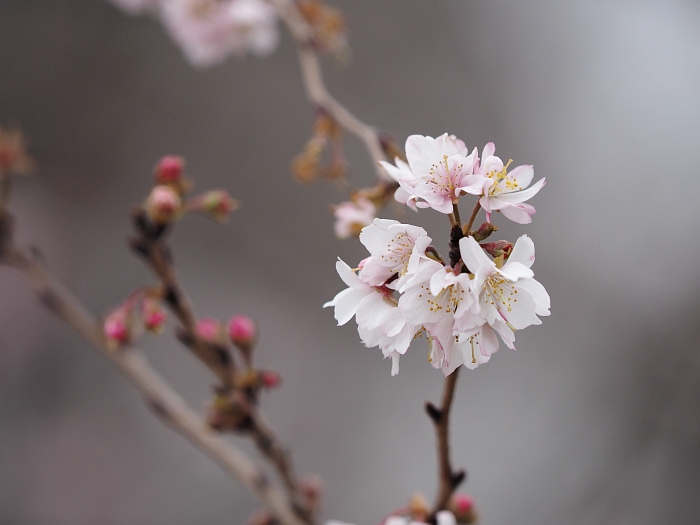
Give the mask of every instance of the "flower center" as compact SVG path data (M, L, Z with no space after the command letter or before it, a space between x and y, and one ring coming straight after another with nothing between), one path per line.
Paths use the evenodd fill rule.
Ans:
M492 179L495 181L489 189L489 195L493 196L504 191L504 190L515 191L520 189L520 187L516 180L511 177L507 172L508 168L513 161L510 158L508 162L501 170L492 170L488 172L487 177Z
M517 295L518 291L513 287L511 282L499 274L494 273L484 283L484 289L486 297L486 302L496 307L499 312L504 309L510 313L514 304L517 303Z

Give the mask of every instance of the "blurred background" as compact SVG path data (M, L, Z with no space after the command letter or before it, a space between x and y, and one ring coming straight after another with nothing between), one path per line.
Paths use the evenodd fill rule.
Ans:
M503 238L514 240L525 232L536 241L538 259L533 269L552 297L552 316L517 335L518 352L501 349L486 366L461 374L452 424L453 462L469 469L465 489L474 496L484 524L692 524L700 522L700 207L700 4L691 0L586 2L529 1L338 2L347 17L354 60L347 68L325 61L328 87L352 112L403 142L408 135L454 133L472 147L494 141L501 157L535 166L536 179L547 176L547 187L531 201L538 210L530 227L496 220ZM323 517L372 525L418 490L432 499L437 482L433 429L422 408L425 400L439 401L443 376L428 366L420 340L401 361L401 374L393 378L379 350L362 347L353 322L340 329L322 304L344 288L333 267L338 255L352 265L367 254L358 242L335 240L329 206L346 198L330 183L304 187L291 180L289 163L308 139L314 115L306 100L292 43L286 34L270 59L234 59L205 71L192 68L155 20L128 16L101 0L4 0L0 4L0 121L24 128L39 167L33 177L18 180L13 197L19 243L40 248L47 266L96 314L104 315L152 277L126 247L129 208L148 194L154 162L167 152L184 155L198 190L225 186L244 205L224 227L195 216L181 222L171 238L178 270L199 314L227 318L241 311L260 321L259 364L282 373L284 385L263 397L263 409L285 443L291 446L299 474L318 473L326 482ZM242 524L259 504L208 459L152 417L132 388L77 335L42 308L19 273L0 267L0 524ZM173 340L171 329L162 337L146 337L141 344L158 370L201 411L210 397L211 376ZM374 171L362 146L347 139L351 184L371 183ZM429 210L398 217L424 227L445 252L448 221Z

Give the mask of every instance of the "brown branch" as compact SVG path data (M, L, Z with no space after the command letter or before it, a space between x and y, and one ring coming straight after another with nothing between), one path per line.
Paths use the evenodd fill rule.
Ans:
M329 93L325 85L318 56L312 45L313 37L313 30L304 18L295 4L292 0L272 0L291 35L296 41L302 76L307 95L310 101L331 115L338 124L361 140L364 144L375 168L376 174L380 180L389 180L387 176L377 162L387 159L383 150L378 132L375 128L361 121L348 110Z
M145 213L137 208L134 212L134 221L138 236L131 239L132 247L145 261L160 281L164 290L164 299L180 322L182 326L178 335L181 341L192 350L194 354L220 378L224 390L230 392L236 388L235 381L236 367L228 348L212 344L201 339L196 332L196 315L184 290L177 278L170 250L165 240L168 227L159 227L149 222ZM243 406L248 418L248 424L239 430L250 435L263 457L274 467L283 483L292 506L302 519L308 522L313 522L312 513L300 498L299 484L289 455L260 413L254 401L255 394Z
M136 348L125 348L114 351L110 350L103 334L101 325L70 292L53 279L39 263L8 242L0 262L17 269L29 279L43 304L74 329L121 372L144 397L146 403L162 421L170 426L211 458L232 477L238 480L265 503L276 518L286 525L308 525L309 521L300 519L297 512L290 505L287 499L280 491L270 484L263 472L237 447L224 439L215 431L207 426L197 414L185 402L150 366L142 353Z
M434 504L428 521L434 523L436 513L447 508L448 501L454 491L465 478L465 470L453 471L450 460L449 445L449 416L459 372L459 367L453 373L446 377L440 409L436 407L431 403L426 403L426 411L435 425L438 453L438 471L439 485Z

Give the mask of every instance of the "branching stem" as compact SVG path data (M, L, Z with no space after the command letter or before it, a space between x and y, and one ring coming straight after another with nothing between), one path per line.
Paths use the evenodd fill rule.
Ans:
M365 145L379 180L389 180L377 162L387 159L382 148L380 139L376 129L360 120L348 110L329 93L325 86L319 58L312 45L313 37L313 30L304 18L295 4L292 0L272 0L289 31L296 42L302 76L306 92L311 103L323 109L343 128L354 135Z

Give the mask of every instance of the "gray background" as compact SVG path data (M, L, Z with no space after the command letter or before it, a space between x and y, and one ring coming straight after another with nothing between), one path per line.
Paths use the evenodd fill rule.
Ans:
M475 496L485 524L690 524L700 522L700 386L698 196L700 192L700 6L692 1L391 2L338 2L348 16L354 59L348 68L325 63L330 90L359 116L403 141L408 134L456 133L472 148L493 139L501 156L535 165L536 177L547 176L547 187L532 201L538 212L529 228L498 221L505 239L528 233L537 243L536 276L552 294L552 318L517 335L518 353L503 349L485 366L461 376L451 431L455 462L469 469L468 491ZM224 228L196 216L181 222L172 238L179 272L200 313L225 318L244 311L261 322L258 362L283 373L283 389L263 396L264 411L293 451L299 472L318 472L327 482L323 516L364 524L376 523L417 489L432 497L435 486L434 435L422 408L425 399L439 400L442 376L427 365L421 343L410 350L396 379L377 349L364 349L352 324L340 329L321 304L344 287L333 267L337 255L352 264L366 255L360 243L335 241L328 205L344 198L331 184L302 187L291 181L287 164L306 142L312 118L289 37L271 58L235 60L205 71L192 69L158 24L147 18L130 18L101 0L4 0L0 5L0 120L25 128L39 167L34 177L18 181L13 201L20 243L40 246L47 264L95 313L104 314L152 277L125 248L129 208L147 194L153 162L164 153L184 154L199 189L226 186L244 205ZM211 462L151 417L129 385L78 337L41 308L18 273L0 267L0 524L242 524L257 504L240 486L230 482ZM199 409L206 403L212 378L169 335L141 342L157 368ZM358 186L373 178L367 155L357 143L348 139L352 183ZM426 227L439 246L448 238L445 218L425 210L402 218Z

